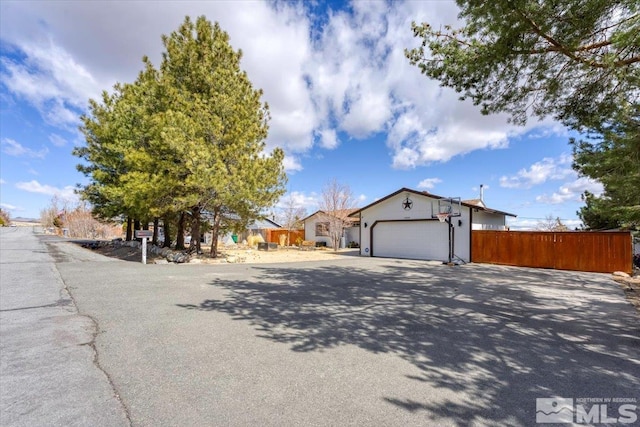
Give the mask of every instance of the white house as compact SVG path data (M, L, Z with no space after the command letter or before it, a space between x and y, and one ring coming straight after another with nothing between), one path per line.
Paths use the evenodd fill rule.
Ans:
M332 221L328 218L333 214L327 213L320 209L302 220L304 227L304 240L317 242L328 247L332 246L329 230ZM343 232L344 240L344 244L347 245L351 242L359 243L360 231L358 218L348 216L357 210L352 209L345 212L339 216L347 216L348 226L344 228Z
M407 188L403 188L354 212L351 216L359 219L360 243L360 255L367 256L448 261L449 255L449 226L447 222L440 222L436 215L446 205L444 197ZM492 229L506 229L506 216L517 216L509 213L487 208L482 199L454 202L453 211L460 216L451 217L454 253L455 257L465 262L469 262L471 258L471 230Z

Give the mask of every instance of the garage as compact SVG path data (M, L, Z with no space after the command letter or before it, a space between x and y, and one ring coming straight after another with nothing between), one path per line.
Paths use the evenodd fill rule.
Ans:
M462 201L457 197L451 198L403 188L349 214L360 223L360 255L381 257L444 261L449 261L449 226L439 221L436 214L449 213L451 217L453 252L450 258L456 262L469 262L471 258L471 231L478 229L490 229L501 230L505 228L506 222L505 217L515 215L487 208L484 204L483 199Z
M448 227L436 220L424 220L422 221L384 221L378 222L372 226L372 256L397 258L439 260L446 260L448 256L448 244L441 244L448 241Z

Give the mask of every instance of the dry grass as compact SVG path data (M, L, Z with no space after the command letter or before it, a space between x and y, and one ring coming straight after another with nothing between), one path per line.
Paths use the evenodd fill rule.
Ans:
M613 280L620 284L621 287L625 294L625 296L630 303L635 306L640 314L640 276L635 276L630 278L626 278L614 276Z

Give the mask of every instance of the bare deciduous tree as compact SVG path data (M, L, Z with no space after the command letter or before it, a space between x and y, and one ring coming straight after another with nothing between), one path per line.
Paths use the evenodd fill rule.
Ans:
M278 220L287 231L287 238L286 242L287 246L291 246L290 238L291 230L301 228L301 219L307 216L305 207L300 206L291 193L283 200L280 208L281 210L278 216Z
M94 218L91 208L87 203L83 202L78 203L74 206L68 202L54 195L49 206L40 211L40 220L43 227L48 228L56 228L58 233L62 232L61 228L65 228L68 236L72 237L94 239L107 239L122 236L122 226L116 223L108 223L99 221Z
M352 222L348 216L356 207L355 200L349 186L345 184L338 183L335 178L324 185L321 197L322 197L319 207L322 212L321 217L324 222L328 223L328 231L334 251L338 250L340 243L340 239L343 237L344 229Z
M549 214L550 215L546 215L544 220L539 221L536 227L536 230L541 231L569 231L568 226L564 225L559 217L554 218L553 215Z
M60 225L58 220L60 212L63 207L61 204L61 199L56 195L52 197L49 205L40 211L40 221L41 225L45 228L56 228Z

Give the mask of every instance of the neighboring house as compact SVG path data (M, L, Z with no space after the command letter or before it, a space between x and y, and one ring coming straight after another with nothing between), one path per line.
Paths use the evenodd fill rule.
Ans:
M249 235L260 235L266 242L268 238L268 230L275 229L281 229L282 227L273 220L266 218L258 219L250 223L243 232L237 234L232 232L225 233L220 235L218 240L225 244L240 243L246 240ZM211 241L211 234L209 231L205 236L205 240L207 243ZM234 220L235 215L231 214L229 217Z
M448 225L439 221L435 216L444 197L407 188L403 188L350 214L360 221L360 255L368 256L447 261L449 254L449 234ZM487 208L482 199L462 201L457 207L460 215L451 219L454 231L453 235L454 251L456 257L468 263L471 258L471 230L494 229L506 229L506 216L516 217L514 214Z
M250 234L257 235L261 235L266 242L268 239L268 230L275 229L280 229L283 227L273 220L266 218L256 220L249 224L246 231L241 234L239 241L245 240Z
M323 242L328 247L332 247L332 243L330 233L331 221L330 217L335 215L319 210L301 220L304 225L304 240L319 242ZM360 238L359 218L350 216L352 213L357 211L357 209L345 210L341 215L347 217L348 226L343 229L344 244L347 245L352 242L359 244Z

